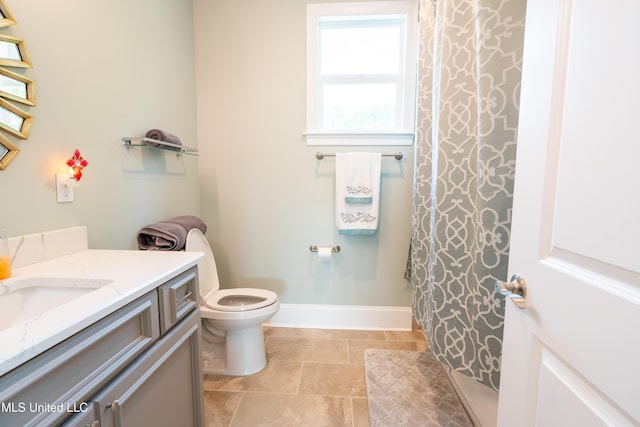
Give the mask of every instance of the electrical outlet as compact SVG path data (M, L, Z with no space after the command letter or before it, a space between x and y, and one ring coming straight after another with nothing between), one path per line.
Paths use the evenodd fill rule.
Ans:
M70 203L74 201L74 195L73 186L69 185L69 180L71 179L69 175L61 174L56 174L56 185L57 203Z

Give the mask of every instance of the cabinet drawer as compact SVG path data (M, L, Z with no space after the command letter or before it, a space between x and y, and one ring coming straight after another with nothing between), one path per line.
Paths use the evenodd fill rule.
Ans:
M160 307L160 322L161 334L163 334L198 306L198 298L199 292L197 274L197 267L193 267L158 288L159 301Z
M158 304L157 294L155 290L108 316L9 373L0 378L0 402L12 410L0 412L0 425L12 425L31 426L54 425L70 415L69 411L78 408L103 386L115 375L122 370L156 341L159 337ZM50 406L36 407L37 404ZM52 403L52 396L57 398Z

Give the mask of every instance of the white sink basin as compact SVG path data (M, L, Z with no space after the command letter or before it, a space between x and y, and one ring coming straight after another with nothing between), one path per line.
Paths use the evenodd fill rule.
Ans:
M0 331L22 322L38 316L44 313L111 283L112 280L96 279L31 277L8 282L0 286Z

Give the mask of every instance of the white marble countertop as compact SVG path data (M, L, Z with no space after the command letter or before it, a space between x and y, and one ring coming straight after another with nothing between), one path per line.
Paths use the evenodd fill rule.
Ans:
M122 307L161 285L169 279L197 264L204 255L198 252L137 251L133 250L95 250L87 249L70 254L15 268L10 278L0 281L0 288L15 281L31 277L92 279L103 285L95 290L43 313L37 316L0 331L0 376L4 374Z

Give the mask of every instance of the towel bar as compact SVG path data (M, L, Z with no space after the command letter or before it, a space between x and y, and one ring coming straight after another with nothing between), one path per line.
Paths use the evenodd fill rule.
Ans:
M322 160L325 157L332 157L336 155L336 153L329 153L317 152L315 156L318 160ZM403 154L401 153L394 153L392 154L382 154L383 157L393 157L397 160L401 160L403 158Z
M334 246L330 249L333 253L337 253L341 250L340 246ZM318 252L318 246L314 245L311 245L308 249L312 252Z
M198 156L198 149L174 144L164 141L157 140L144 137L122 137L122 146L128 149L135 147L149 148L159 150L174 152L178 155L183 154L188 154Z

